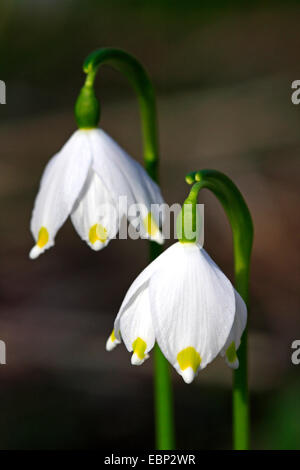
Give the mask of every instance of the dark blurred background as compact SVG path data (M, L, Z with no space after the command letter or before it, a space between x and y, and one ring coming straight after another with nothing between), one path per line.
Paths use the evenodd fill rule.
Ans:
M73 105L83 80L82 63L87 54L98 47L115 46L133 53L147 68L157 90L161 152L161 187L167 203L182 202L189 190L183 178L187 172L203 168L214 168L225 172L236 182L247 200L254 219L255 235L251 282L250 347L250 380L252 415L252 446L259 449L300 449L300 367L291 364L291 342L300 337L299 307L299 262L300 108L291 103L291 82L300 78L300 5L296 2L214 2L214 9L205 1L70 1L26 1L3 0L0 5L0 78L7 84L7 105L0 105L0 195L1 199L0 338L7 343L7 365L0 366L0 449L91 449L154 448L152 358L140 369L130 366L130 355L122 345L109 355L105 350L105 342L122 299L131 282L147 263L147 242L114 240L103 252L94 253L79 239L69 221L59 232L55 247L35 261L29 261L28 253L33 243L29 228L32 207L42 170L51 156L60 149L75 128ZM231 448L231 372L217 359L188 387L173 370L178 448L195 449ZM101 126L142 163L142 149L137 101L125 79L111 69L102 67L97 80L97 92L102 104ZM205 203L205 248L232 280L232 244L229 226L219 205L212 195L203 192L199 201Z

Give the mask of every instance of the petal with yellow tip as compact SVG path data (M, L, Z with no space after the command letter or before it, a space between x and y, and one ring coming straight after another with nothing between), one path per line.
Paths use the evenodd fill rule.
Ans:
M121 308L114 325L116 331L120 331L121 336L124 343L129 352L133 352L131 362L135 365L142 364L148 357L148 352L153 348L155 341L154 331L150 311L149 294L147 284L140 288L124 307Z
M94 250L99 250L106 246L110 239L114 237L118 230L118 219L116 209L107 189L95 172L91 170L83 190L72 212L71 217L72 222L76 230L83 240Z
M164 261L150 279L149 288L151 303L151 313L157 342L164 355L186 381L191 381L199 368L203 368L217 356L224 345L233 324L235 308L234 292L231 283L201 247L194 243L186 244L176 243L164 252Z
M247 318L247 308L245 302L236 290L234 290L235 298L235 316L233 325L229 335L225 344L220 354L224 357L228 366L233 369L237 369L239 365L238 357L236 352L240 346L241 338L246 326Z
M140 365L149 357L147 353L146 355L145 352L147 348L147 344L142 338L138 337L132 344L133 356L132 354L131 361L132 365Z
M231 368L236 369L238 368L239 364L238 358L236 353L236 349L234 341L232 341L228 348L227 347L225 355L226 357L226 362Z
M190 383L193 381L194 377L197 372L201 362L201 358L199 353L195 349L195 348L190 346L180 351L177 356L177 361L179 366L180 372L183 378L186 383Z
M32 248L29 255L31 259L34 259L38 257L45 250L47 245L49 241L49 233L46 227L41 227L38 234L38 237L36 245Z
M190 346L180 351L177 356L177 361L181 370L183 371L189 367L190 367L195 371L193 372L197 372L201 362L201 358L199 353L195 350L195 348Z
M114 328L106 343L106 350L109 351L113 350L117 345L121 343L121 341L120 339L116 337L115 332Z
M163 244L164 240L162 235L156 222L154 219L153 215L149 212L143 219L143 223L146 233L151 240L155 241L160 244Z
M77 130L71 137L64 146L48 163L44 171L40 184L40 188L35 201L31 221L31 230L36 243L35 247L30 251L30 257L35 258L49 248L54 245L54 239L57 232L70 214L75 203L85 183L91 163L91 158L87 136L83 133ZM46 229L48 234L48 239L45 231Z
M105 243L108 237L108 233L106 228L103 225L99 224L95 224L90 228L89 235L89 240L93 248L97 250L97 249L101 248L101 244Z
M127 201L127 209L135 205L140 205L146 209L141 212L139 220L141 226L141 237L146 236L159 243L164 242L159 230L152 236L148 235L142 222L147 215L147 213L152 211L152 207L163 205L164 201L159 187L150 177L140 163L131 157L107 134L101 129L96 129L91 134L91 143L94 157L93 168L98 175L113 194L113 199L118 201L119 197L126 197ZM155 231L154 227L150 225L151 231ZM154 211L154 219L157 220L156 214Z

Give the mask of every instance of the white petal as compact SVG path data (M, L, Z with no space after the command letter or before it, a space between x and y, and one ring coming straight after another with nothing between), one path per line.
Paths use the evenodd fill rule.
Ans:
M91 164L91 154L85 131L76 131L59 152L50 160L45 169L42 177L38 194L35 201L31 222L31 230L35 240L37 243L30 253L30 258L35 258L44 251L54 245L54 239L57 232L64 222L70 213L87 177L88 171Z
M172 249L175 245L174 245L165 251L147 266L138 276L134 281L128 290L123 301L118 314L115 321L115 331L117 336L119 329L119 321L122 314L130 305L144 288L148 285L151 276L155 274L159 267L165 263L165 259L169 257Z
M194 379L195 375L196 375L192 367L187 367L185 370L181 371L181 375L183 379L187 384L191 383Z
M133 351L131 362L134 365L140 365L149 357L147 353L153 348L155 341L154 330L152 324L152 320L150 312L149 293L147 286L145 286L132 301L122 313L119 322L119 326L115 324L115 328L119 328L122 338L129 352Z
M221 351L221 355L225 357L226 362L228 366L234 369L238 368L239 364L238 358L236 352L240 346L241 338L246 326L247 320L247 308L245 302L236 290L234 290L236 307L234 322L229 335L225 344Z
M115 334L114 329L111 334L107 340L106 345L106 350L108 351L112 351L117 345L121 343L121 340L115 336Z
M164 258L164 262L150 279L150 305L156 339L163 353L171 363L187 382L193 379L191 371L185 372L190 366L195 375L199 368L203 368L216 357L224 345L233 324L235 308L234 290L230 282L208 255L200 246L190 243L186 244L176 243L166 251L169 255Z
M173 247L172 247L165 251L145 268L139 275L132 284L127 292L120 308L114 324L114 329L113 336L120 342L121 338L120 333L121 325L121 321L123 314L127 311L134 312L134 315L141 315L141 321L143 321L144 308L137 301L139 296L148 289L149 281L152 275L155 276L156 273L161 265L165 263L164 259L169 257ZM110 349L115 342L113 339L112 344L108 339L107 345ZM148 310L148 297L147 300L147 312ZM130 340L126 343L130 346ZM146 299L142 296L142 301ZM128 318L130 319L129 313Z
M114 140L101 129L96 129L90 132L90 137L93 150L93 168L104 183L114 195L117 205L119 197L127 196L127 209L134 204L140 204L144 208L141 219L141 234L160 243L162 242L162 237L158 228L159 224L159 206L164 203L159 187L149 176L143 167L126 153ZM151 233L147 233L145 228L149 213L151 213L153 223Z
M161 216L159 207L151 205L151 212L149 211L147 206L141 202L130 207L128 211L128 219L137 232L141 238L149 239L156 242L160 244L164 244L164 239L162 233L160 229L157 221L161 220L161 223L164 219L164 205L161 206Z
M80 236L92 249L97 250L101 249L106 246L111 239L115 237L118 231L118 214L114 202L102 181L95 172L91 169L85 184L76 202L71 215L71 219L76 230Z

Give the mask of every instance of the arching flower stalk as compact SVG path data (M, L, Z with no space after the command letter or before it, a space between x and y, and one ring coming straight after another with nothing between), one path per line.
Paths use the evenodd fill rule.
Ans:
M217 198L221 204L227 216L232 230L233 240L234 264L234 281L235 287L249 309L249 279L251 255L253 240L253 225L251 215L243 197L234 183L225 175L217 171L211 170L202 170L188 174L186 180L189 184L193 184L193 190L197 195L201 189L209 189ZM233 445L236 450L245 450L249 448L250 422L249 412L248 379L247 340L248 334L246 328L241 339L241 344L238 351L239 368L233 372Z

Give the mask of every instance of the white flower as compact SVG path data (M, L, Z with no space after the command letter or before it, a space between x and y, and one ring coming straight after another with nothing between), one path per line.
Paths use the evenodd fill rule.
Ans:
M236 351L240 344L240 339L246 324L247 312L245 304L230 282L201 246L196 243L183 243L177 242L168 249L149 265L135 280L126 295L115 321L113 332L106 344L107 351L112 349L123 340L128 350L133 352L131 363L137 365L142 364L148 356L156 341L165 356L187 383L191 383L198 371L202 369L219 354L226 355L227 364L235 369L238 365Z
M80 236L91 248L98 250L106 246L110 239L114 237L118 230L120 218L127 213L129 207L134 204L139 204L141 208L140 234L159 243L163 242L156 218L151 210L151 205L160 205L164 202L157 184L153 182L141 165L134 160L110 137L103 130L94 128L89 130L77 130L58 153L51 159L45 169L41 180L40 189L36 199L31 221L31 228L36 244L30 252L30 258L36 258L47 249L54 245L55 235L70 214L74 227ZM118 207L119 198L126 196L126 206L122 208Z

